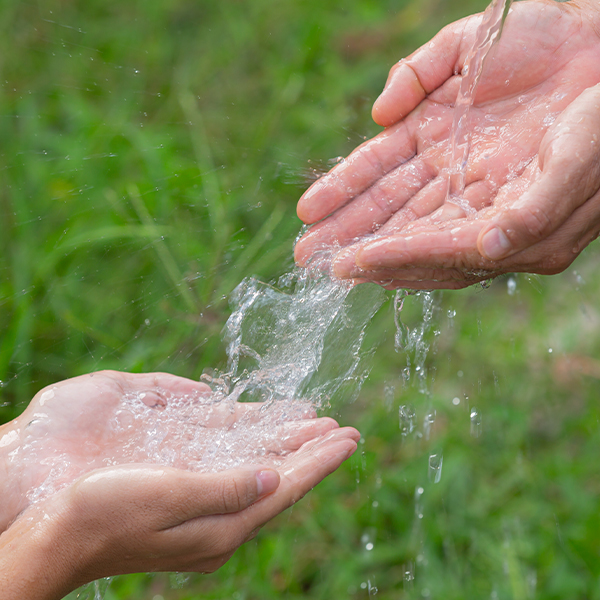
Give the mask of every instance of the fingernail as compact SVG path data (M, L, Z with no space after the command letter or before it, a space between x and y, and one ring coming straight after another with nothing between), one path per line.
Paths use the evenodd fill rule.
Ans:
M481 242L483 254L488 258L492 260L497 260L506 256L512 248L512 246L509 240L503 231L499 227L495 227L484 235Z
M264 496L276 490L279 485L279 474L274 470L264 470L256 473L257 485L257 491L258 497Z

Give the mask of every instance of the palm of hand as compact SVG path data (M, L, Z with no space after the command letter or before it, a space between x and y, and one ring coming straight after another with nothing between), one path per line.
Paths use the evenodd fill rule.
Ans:
M231 405L211 402L211 390L207 385L165 374L136 375L114 372L100 372L65 381L40 391L19 419L22 425L21 462L27 466L25 487L31 500L44 497L76 479L84 473L103 467L131 463L157 463L178 468L197 468L203 451L209 449L214 436L238 423L257 421L257 403ZM238 448L231 448L229 460L241 463L256 458L256 462L274 463L280 454L296 450L306 441L332 428L331 419L309 419L315 414L305 408L298 420L309 417L307 421L290 423L275 431L260 430L251 440L244 440L246 455ZM237 466L234 462L221 468ZM206 468L216 468L211 462Z
M389 268L399 266L383 256L391 248L386 242L399 232L407 234L447 231L476 219L480 230L484 222L511 204L539 177L541 161L547 145L544 135L553 122L582 91L600 81L600 38L592 23L573 7L556 3L532 2L514 5L501 40L490 52L468 121L472 136L464 190L460 205L446 202L448 172L454 104L462 78L454 73L463 67L467 52L473 42L480 17L470 18L447 27L429 44L392 69L386 89L374 107L375 119L389 128L357 149L347 160L314 185L299 202L298 215L309 224L326 218L307 233L296 246L296 259L303 264L320 248L348 247L336 257L334 268L337 275L371 279L434 278L435 269L414 269L419 260L404 264L399 276ZM368 253L362 251L375 235L382 238L380 246ZM484 269L491 267L479 256L469 261ZM461 257L454 254L452 267L459 267ZM430 252L433 246L425 239L423 246ZM407 276L407 267L413 267L411 276Z

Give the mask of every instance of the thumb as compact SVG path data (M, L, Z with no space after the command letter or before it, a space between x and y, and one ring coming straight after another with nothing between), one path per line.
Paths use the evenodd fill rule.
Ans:
M171 507L172 522L168 527L202 516L231 513L242 511L254 503L277 489L280 481L280 476L275 469L261 467L245 467L217 473L202 474L187 472L180 473L178 490L169 489L167 504Z
M198 473L155 465L125 465L92 471L69 487L75 507L79 507L85 516L97 521L108 520L114 522L131 520L132 515L143 520L151 529L164 530L200 516L239 512L278 488L280 479L277 471L263 466L245 467L217 473Z
M565 111L545 135L540 146L540 171L535 182L513 205L494 219L480 232L477 243L480 254L490 260L499 260L530 247L546 238L559 228L572 213L596 193L600 187L600 84L583 92Z

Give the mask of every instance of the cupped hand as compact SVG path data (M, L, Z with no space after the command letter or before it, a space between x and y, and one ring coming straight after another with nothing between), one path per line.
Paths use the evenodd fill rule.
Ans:
M1 480L0 532L31 503L39 502L73 482L83 474L98 469L125 464L157 463L166 466L199 471L221 470L243 464L261 464L274 467L306 442L337 427L337 423L331 418L318 418L310 407L300 407L289 421L271 425L272 410L261 428L261 403L245 403L215 402L210 388L205 384L163 373L137 374L104 371L70 379L48 387L38 393L24 412L13 422L0 429L0 472L4 466L5 476Z
M452 117L466 55L482 16L471 17L446 27L434 39L392 69L385 89L372 110L375 120L388 129L359 148L306 192L298 204L298 215L308 224L322 220L298 241L295 258L303 265L321 250L337 251L332 267L336 275L361 281L375 281L389 287L458 288L511 270L553 274L565 268L600 230L598 146L600 134L598 110L600 73L600 10L596 2L519 2L512 7L501 38L488 57L469 118L472 135L465 190L459 203L446 201Z
M278 469L247 467L219 473L202 474L158 466L128 465L97 470L85 476L40 504L25 511L0 537L0 585L7 600L33 597L43 600L59 599L80 585L100 577L140 571L178 571L211 572L225 563L239 545L252 538L263 524L296 502L354 452L359 435L353 428L338 428L305 443L296 451L287 455Z

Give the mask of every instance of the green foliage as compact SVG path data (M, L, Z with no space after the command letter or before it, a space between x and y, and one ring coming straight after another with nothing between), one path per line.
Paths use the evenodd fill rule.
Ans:
M0 421L15 417L42 385L103 367L139 371L163 370L198 379L204 367L224 365L224 349L219 335L228 313L227 296L246 274L271 279L292 267L291 248L299 227L293 211L300 192L337 155L345 154L376 130L368 111L384 82L389 66L432 36L443 24L484 7L481 2L422 0L191 1L3 0L0 4L2 184L0 191ZM403 384L406 355L395 352L391 303L373 320L367 346L381 345L373 357L373 371L358 402L336 404L331 414L361 430L364 442L351 461L239 551L223 569L211 576L192 576L186 584L164 574L121 577L113 582L105 598L260 600L275 598L366 598L377 586L379 598L600 598L598 446L600 442L598 395L600 344L595 248L575 264L582 277L570 273L549 279L518 277L515 294L508 294L506 278L490 287L436 295L425 394L413 380ZM427 411L437 410L430 437L403 436L397 423L400 405L414 405L420 430ZM421 303L409 296L401 317L410 329L422 322ZM429 454L444 452L440 483L427 479ZM482 415L481 436L471 435L471 409Z

